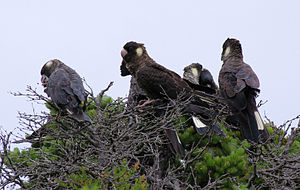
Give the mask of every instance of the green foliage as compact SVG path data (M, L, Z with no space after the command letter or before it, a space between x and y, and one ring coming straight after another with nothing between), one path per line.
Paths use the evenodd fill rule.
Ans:
M70 175L67 180L69 181L67 182L63 182L58 180L57 183L59 183L60 186L67 189L73 189L78 190L82 188L80 187L88 188L92 188L99 187L100 181L99 181L95 179L82 168L78 172L70 174Z
M102 109L106 108L106 106L110 105L113 101L113 99L109 96L105 94L104 94L101 101L100 106ZM96 105L93 99L89 98L91 99L88 99L87 104L87 108L85 108L89 111L98 109L96 107ZM96 99L96 101L99 101L99 97L100 99L99 95Z
M124 159L122 162L122 166L120 167L114 167L114 179L115 183L113 185L114 188L121 190L140 190L147 189L149 185L147 183L145 175L143 175L135 179L135 182L133 186L130 185L129 181L138 170L140 162L137 163L130 169L127 168L127 161Z
M140 163L137 163L132 166L128 166L127 160L126 162L125 158L122 162L120 167L114 167L112 171L107 170L103 172L99 172L99 176L97 177L93 176L86 171L82 168L79 169L79 171L72 173L68 176L66 181L56 180L60 187L67 189L73 189L77 190L84 189L82 190L106 189L109 187L113 187L114 189L127 190L146 190L149 185L147 182L145 175L137 175L139 171ZM35 161L39 161L40 155L40 150L31 148L30 149L21 151L17 148L9 153L13 163L18 164L19 168L23 168L30 167ZM54 160L59 159L59 152L55 152L55 148L56 144L51 144L53 146L43 147L44 152L54 156L50 157ZM32 176L30 181L24 185L29 188L34 185L36 176ZM105 180L108 178L113 178L113 183L110 183L109 180ZM8 167L11 164L6 160L5 162ZM134 183L131 182L134 181Z
M83 190L99 190L100 189L98 185L95 184L91 186L85 186L82 188L80 189Z
M124 159L122 162L120 167L114 167L112 171L104 171L103 173L99 174L100 178L96 179L91 175L87 173L84 169L80 169L77 173L72 173L68 178L68 182L57 181L61 187L68 189L82 190L107 189L109 188L121 190L146 190L150 184L147 183L145 175L137 176L139 177L133 177L138 171L139 167L139 163L137 163L133 166L130 169L126 160ZM113 177L113 183L109 183L105 178ZM134 184L131 183L131 180L134 180Z
M52 115L57 114L57 111L54 109L53 108L49 103L46 103L46 109L47 107L50 111L51 116ZM50 99L51 103L54 103L51 101Z
M110 96L106 95L103 95L102 100L100 106L101 108L105 108L107 105L111 104L113 100ZM97 97L97 101L99 98L100 97Z
M147 189L149 185L147 182L145 175L138 175L140 164L139 162L132 166L129 166L125 158L122 162L120 167L116 166L111 170L99 171L99 176L92 175L83 167L76 171L68 175L66 180L56 180L60 187L67 189L78 189L76 190L84 189L88 190L99 189L106 189L109 187L113 187L114 189L129 190L142 190ZM9 156L11 159L13 165L17 165L19 169L26 170L26 168L34 165L34 163L46 161L50 160L55 162L56 161L66 157L66 152L61 152L61 147L66 147L70 150L76 147L67 147L76 144L80 145L81 149L85 147L85 142L77 142L77 139L52 140L47 135L42 142L33 143L31 147L21 151L17 148L9 152ZM108 119L111 112L117 112L122 111L121 101L120 99L116 100L118 106L114 105L111 97L104 95L102 99L100 109L105 110L109 110L102 116ZM50 129L52 134L59 135L60 130L68 130L70 123L62 120L58 121L47 120L49 121L43 127ZM89 99L87 104L86 111L91 118L97 114L97 108L93 99ZM28 188L32 188L38 179L37 175L31 175L29 181L24 183L25 187ZM56 115L57 113L49 103L46 103L46 107L50 110L50 115ZM9 160L5 159L5 166L11 167ZM46 159L42 155L43 154L47 154ZM113 184L111 181L106 179L113 179Z
M192 126L185 129L179 136L186 148L189 150L191 149L193 143L200 142L194 150L192 156L195 157L199 157L191 164L194 171L194 175L197 176L197 183L204 187L208 181L210 176L212 181L216 180L225 174L231 177L235 177L239 183L246 183L249 176L250 167L247 160L248 157L243 148L243 146L249 146L249 144L245 141L240 142L239 140L233 137L239 134L227 130L222 126L228 137L224 137L213 134L211 138L202 136L197 134ZM224 189L233 189L233 184L229 180L225 180L222 184ZM203 150L204 146L207 149ZM200 157L199 156L202 153Z
M236 190L248 190L247 185L244 184L240 186L235 185L231 186L234 187L231 189Z
M223 189L240 189L247 190L247 183L254 170L254 166L245 150L253 148L248 142L242 139L240 132L231 130L224 127L222 123L219 124L227 135L226 137L215 135L210 136L208 135L204 136L198 135L194 129L192 120L184 116L180 116L173 122L177 129L179 137L184 146L187 151L192 151L189 159L194 161L188 163L187 167L183 170L178 170L176 174L183 181L187 181L191 184L196 184L205 187L207 183L221 180L221 182L217 185ZM98 175L93 175L83 166L71 173L66 174L66 178L55 180L61 188L83 190L109 189L128 190L141 190L148 189L149 185L147 181L146 174L141 172L140 168L142 165L138 162L130 165L128 159L123 159L121 163L117 166L113 166L109 169L103 171L99 171ZM21 151L17 148L9 152L9 156L11 160L5 159L5 165L10 167L11 163L20 170L26 170L26 168L33 166L35 162L54 162L66 157L67 153L60 151L60 147L68 147L69 151L76 147L69 147L71 143L81 145L75 148L79 152L88 145L85 140L79 142L77 138L64 140L53 140L49 137L45 137L45 141L38 143L32 144L32 147ZM101 120L110 120L110 115L116 112L120 112L124 110L124 104L119 104L121 100L114 101L111 97L104 95L101 102L100 108L103 113ZM268 150L263 146L258 147L263 151L272 151L282 153L290 137L281 138L285 133L284 129L278 132L269 126L267 129L271 135L275 135ZM89 99L87 103L86 112L92 119L97 117L97 107L93 99ZM59 133L65 125L64 122L57 123L52 121L44 126L51 129L52 133ZM300 137L297 137L289 150L290 154L300 155ZM29 179L24 186L28 188L33 187L35 183L39 180L39 176L28 174ZM176 161L172 162L170 168L176 168L182 164L177 156ZM262 169L270 167L266 162L257 163L257 168ZM46 107L51 110L51 114L58 114L47 102ZM256 179L254 183L259 184L264 183L263 179ZM47 154L47 160L40 155ZM235 179L236 184L228 178ZM89 163L96 159L90 158ZM50 174L59 176L61 174ZM121 123L121 120L116 121ZM143 123L140 124L147 126Z
M193 172L196 177L196 183L201 185L203 187L207 184L210 178L211 181L215 181L222 178L226 173L226 177L234 178L241 186L238 186L228 179L221 182L222 189L247 189L246 185L250 177L253 173L254 165L249 162L249 157L245 150L246 149L252 149L251 145L244 139L243 141L239 131L228 130L219 123L228 137L223 137L215 135L208 137L198 135L194 129L191 122L185 120L184 127L185 129L178 135L188 151L198 142L192 153L192 159L197 158L191 163L190 172ZM277 129L276 134L274 139L268 145L271 149L271 151L280 155L284 150L289 137L282 136L287 132ZM289 154L299 155L300 151L300 137L297 137L289 150ZM259 170L260 169L264 169L270 166L264 161L256 163ZM271 135L275 134L274 128L267 126L268 131ZM270 149L267 150L264 145L258 145L258 148L266 152L270 151ZM255 184L260 184L265 182L259 178L255 180ZM189 178L190 182L193 182L194 178Z

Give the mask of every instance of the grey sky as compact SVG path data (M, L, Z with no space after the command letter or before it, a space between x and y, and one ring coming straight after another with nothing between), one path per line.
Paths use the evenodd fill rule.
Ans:
M10 131L18 126L17 111L32 112L32 105L24 98L14 97L7 92L12 91L25 91L27 84L36 87L42 94L42 87L40 83L40 70L43 64L49 60L55 58L59 59L76 70L92 87L95 93L105 88L111 80L115 82L108 94L115 98L127 96L129 84L129 77L125 78L120 77L119 67L121 62L120 51L125 43L132 40L144 43L150 56L159 63L181 75L184 67L193 62L199 62L211 71L216 82L221 65L220 55L223 42L230 36L239 39L242 44L245 62L249 63L260 79L261 87L261 93L257 100L268 100L267 104L260 108L262 115L266 114L269 118L279 124L300 114L300 92L299 88L300 76L300 54L299 50L300 38L300 1L279 1L275 0L265 1L152 1L65 1L57 0L45 1L37 0L15 1L1 1L0 3L0 79L1 83L0 94L1 99L0 126ZM45 108L34 104L34 108L38 111Z

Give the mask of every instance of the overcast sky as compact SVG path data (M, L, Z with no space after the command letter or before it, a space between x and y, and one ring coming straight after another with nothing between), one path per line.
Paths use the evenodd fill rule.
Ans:
M140 1L94 1L30 0L8 1L0 0L0 79L1 83L0 94L1 101L0 118L0 126L9 131L14 130L18 125L17 111L32 113L32 107L39 111L45 108L32 103L21 97L14 97L7 92L25 92L26 86L30 85L43 94L40 82L40 70L44 63L51 59L57 58L76 70L92 87L96 94L108 85L110 81L115 81L113 86L107 94L113 97L125 97L128 93L130 77L121 78L119 68L121 61L120 51L125 43L132 40L144 43L150 56L158 63L182 75L184 67L194 62L198 62L211 71L217 83L218 74L222 64L220 57L223 43L229 36L239 39L242 45L245 62L249 64L259 77L261 85L261 93L257 100L269 101L259 109L262 115L266 115L278 125L300 114L300 90L299 86L300 76L300 1L281 1L277 0L263 1L234 1L230 0L222 1Z

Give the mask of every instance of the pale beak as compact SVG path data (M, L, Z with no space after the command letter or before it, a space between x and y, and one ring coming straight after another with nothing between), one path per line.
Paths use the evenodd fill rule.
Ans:
M46 75L42 75L41 82L44 87L47 87L48 83L48 77Z
M122 49L121 52L122 59L123 57L124 59L124 55L125 57L128 52L124 49Z

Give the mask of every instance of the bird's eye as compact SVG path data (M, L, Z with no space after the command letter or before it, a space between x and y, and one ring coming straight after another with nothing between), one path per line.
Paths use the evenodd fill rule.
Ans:
M133 48L132 46L128 48L129 49L127 50L131 52L134 51L134 46Z

